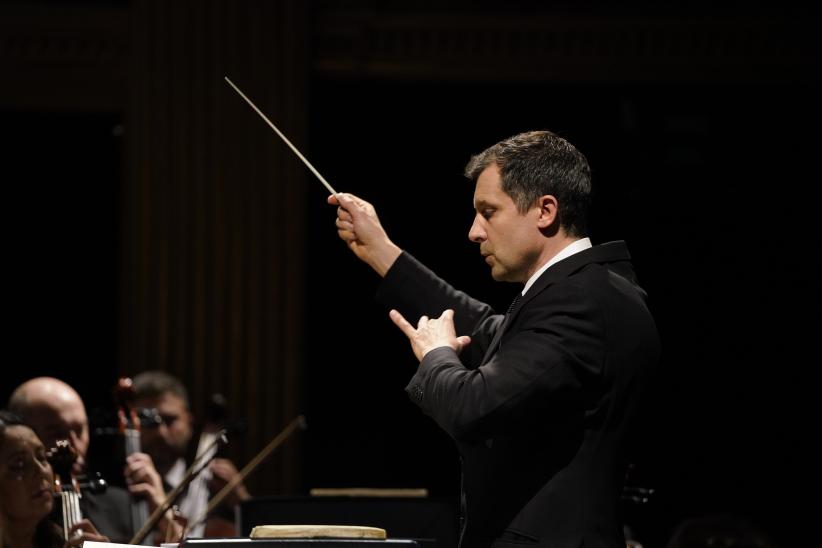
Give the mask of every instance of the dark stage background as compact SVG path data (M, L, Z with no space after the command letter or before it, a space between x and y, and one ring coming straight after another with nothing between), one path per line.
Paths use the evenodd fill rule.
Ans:
M393 239L452 283L502 310L518 288L493 282L467 232L472 218L472 187L461 175L469 156L507 136L530 129L551 128L577 145L591 162L596 190L592 240L626 239L661 331L664 356L635 445L632 484L656 490L645 505L626 504L626 519L647 547L662 548L675 525L686 517L723 513L741 514L775 537L781 547L807 545L815 530L820 457L817 436L819 235L816 208L819 109L818 48L807 13L800 8L742 5L725 9L633 4L623 12L606 3L535 8L529 4L373 2L257 3L178 3L175 8L149 2L5 3L2 103L8 324L2 399L21 381L38 374L56 375L78 388L97 421L105 422L115 379L151 367L165 368L187 380L200 415L210 393L226 392L232 413L250 426L233 454L241 466L296 413L306 414L310 428L256 473L252 494L305 494L312 487L426 487L436 498L455 499L459 484L457 456L448 438L406 398L403 389L416 364L406 341L372 299L379 279L338 241L325 190L221 80L228 73L295 141L333 186L372 201ZM553 62L504 43L493 54L470 54L472 32L521 24L521 12L557 31L587 22L570 60ZM587 47L584 40L626 16L657 37L687 21L698 30L652 63L607 41ZM380 40L404 27L455 30L423 57L414 44L392 49ZM61 50L53 30L71 43L116 44L92 66ZM263 23L245 36L244 21L289 21L269 36ZM98 98L79 81L98 73L107 91ZM705 44L721 39L733 54L718 59ZM225 14L235 30L210 35ZM257 40L276 53L256 57ZM613 48L613 57L596 55L597 48ZM163 62L165 47L179 60Z
M637 444L632 483L657 489L649 505L626 505L641 539L658 547L673 524L684 515L739 513L801 545L795 532L813 519L803 487L813 485L819 470L810 446L816 373L810 352L815 320L804 315L802 303L818 298L818 274L807 262L807 253L818 246L810 202L797 196L811 181L814 138L798 134L798 121L814 114L816 99L807 91L788 86L425 86L322 82L315 93L315 105L334 104L329 110L317 108L311 149L323 162L323 172L341 188L372 200L395 241L462 289L504 309L516 288L494 283L467 233L472 218L472 187L460 175L467 157L504 136L532 128L554 128L585 151L592 165L597 192L593 240L627 239L658 321L665 355ZM377 277L351 257L343 244L328 247L331 218L322 204L323 190L317 184L308 203L312 238L318 252L309 254L309 311L309 330L321 344L308 346L311 375L322 379L307 396L332 410L317 427L328 430L308 456L318 479L330 484L353 482L429 486L442 493L456 489L457 462L448 440L404 398L403 389L415 365L414 356L381 307L362 298L375 292Z

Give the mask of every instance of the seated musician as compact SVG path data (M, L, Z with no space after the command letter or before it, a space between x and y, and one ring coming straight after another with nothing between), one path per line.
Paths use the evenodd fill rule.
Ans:
M69 540L64 540L62 528L49 519L54 505L54 475L43 444L35 432L13 413L3 410L0 414L0 548L56 548L82 545L85 540L108 542L109 538L100 534L88 519L83 519L70 527L68 534Z
M58 439L68 439L77 453L75 472L81 475L85 470L85 460L89 447L89 426L85 406L79 394L70 386L61 380L50 377L37 377L22 383L12 394L9 401L9 409L18 415L38 433L45 446L52 447ZM83 493L80 504L82 514L90 519L102 533L108 536L113 542L128 543L138 528L131 523L131 512L132 496L125 489L109 484L103 493ZM158 477L149 460L141 468L138 474L132 474L132 491L141 494L146 491L152 474ZM165 522L161 522L157 535L166 538ZM158 497L164 496L161 492Z
M137 408L151 410L159 416L162 421L153 428L144 427L141 431L142 448L150 457L162 477L166 490L173 489L180 484L193 459L205 449L208 436L205 431L199 438L194 436L194 418L190 410L188 392L180 380L162 371L154 370L140 373L133 378L134 403ZM205 515L210 499L238 474L236 466L229 459L215 458L206 469L189 484L178 503L181 512L188 521L188 535L194 537L231 536L235 533L231 524L234 506L251 497L241 481L211 515Z

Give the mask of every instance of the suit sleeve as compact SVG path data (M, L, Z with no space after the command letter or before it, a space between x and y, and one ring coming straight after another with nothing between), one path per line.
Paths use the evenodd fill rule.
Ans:
M491 307L454 288L406 252L403 252L388 271L376 294L376 300L384 305L398 310L410 323L415 324L420 316L439 317L445 309L453 309L455 326L457 335L470 335L473 341L462 355L467 365L476 367L479 363L491 339L504 317L495 314Z
M456 439L468 442L477 441L522 428L535 417L554 417L558 422L582 415L587 393L601 376L604 362L604 322L596 304L581 287L566 283L548 289L525 304L503 336L500 348L487 363L474 370L466 368L451 348L439 348L427 353L406 389L410 397L447 432Z

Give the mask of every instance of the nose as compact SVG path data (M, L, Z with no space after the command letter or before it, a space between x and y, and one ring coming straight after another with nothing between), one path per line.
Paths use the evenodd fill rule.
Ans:
M164 421L156 428L156 432L159 437L164 443L168 444L172 436L171 431L168 425Z
M481 243L487 239L486 232L482 226L480 214L476 214L473 222L468 234L469 240L475 243Z

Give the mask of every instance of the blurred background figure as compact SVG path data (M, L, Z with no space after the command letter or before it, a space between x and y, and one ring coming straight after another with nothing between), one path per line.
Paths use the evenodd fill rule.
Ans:
M75 473L81 473L85 467L85 460L89 445L89 432L88 419L85 406L79 394L68 384L58 379L49 377L37 377L24 382L12 393L9 403L9 409L23 418L34 428L44 445L48 448L53 447L57 440L67 439L78 453L74 468Z
M49 518L54 506L54 476L44 445L35 432L14 414L7 411L0 411L0 545L4 548L57 548L65 546L81 546L85 540L107 542L108 538L98 532L88 519L83 519L70 529L70 541L64 542L61 528Z
M217 435L216 428L195 428L195 418L191 413L188 392L180 380L163 371L153 370L140 373L133 378L135 405L143 416L156 416L160 420L141 429L142 449L153 461L167 491L176 487L183 481L185 473L195 458L211 446L214 453L217 448L211 444ZM251 496L242 482L238 483L231 492L206 520L199 520L205 515L210 499L239 473L232 460L216 457L207 468L189 484L178 502L179 510L188 521L188 535L196 537L230 536L237 533L233 527L234 507Z
M86 458L89 448L89 424L84 402L76 390L61 380L51 377L36 377L24 382L13 391L8 404L9 410L21 417L37 434L47 449L55 447L57 440L68 439L77 454L73 472L78 475L86 473ZM102 533L115 542L128 542L133 534L130 513L131 498L126 490L109 484L103 493L85 492L80 500L82 514L90 519Z

